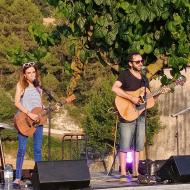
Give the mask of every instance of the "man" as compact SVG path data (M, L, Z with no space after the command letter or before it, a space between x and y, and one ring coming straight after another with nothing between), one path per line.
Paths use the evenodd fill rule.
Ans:
M133 177L134 177L138 176L139 156L139 152L143 150L144 149L145 135L145 122L144 111L138 118L130 122L121 117L121 114L119 117L120 139L120 151L119 155L121 171L120 181L123 182L127 182L128 178L127 176L129 172L127 168L126 167L126 153L133 147L134 151L134 155L133 157L134 161L133 170ZM125 71L121 72L118 78L113 85L112 90L112 91L116 93L116 95L126 99L133 103L133 104L137 106L141 104L142 103L142 99L138 97L133 96L126 92L135 91L139 89L140 88L149 87L148 82L148 80L143 76L142 76L141 72L144 60L140 54L135 52L136 53L131 53L128 58L129 69Z

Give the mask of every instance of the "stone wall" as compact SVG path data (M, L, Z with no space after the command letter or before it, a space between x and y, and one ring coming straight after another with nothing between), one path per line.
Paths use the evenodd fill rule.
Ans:
M75 119L69 116L71 115L69 115L67 110L64 108L63 107L60 111L53 116L52 121L53 128L56 129L61 130L67 132L82 132L82 130L79 125L80 124L76 122L78 121L73 120Z

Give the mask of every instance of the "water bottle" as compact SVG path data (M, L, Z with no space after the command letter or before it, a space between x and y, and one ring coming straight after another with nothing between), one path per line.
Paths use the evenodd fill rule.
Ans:
M156 170L156 166L155 162L152 162L150 168L150 174L151 176L155 176Z
M13 168L11 164L6 164L4 168L4 175L5 189L9 189L8 190L12 189L13 175Z

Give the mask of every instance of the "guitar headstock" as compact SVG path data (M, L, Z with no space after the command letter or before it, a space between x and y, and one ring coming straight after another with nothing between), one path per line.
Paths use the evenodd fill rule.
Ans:
M61 106L63 106L65 104L70 103L76 99L76 96L75 95L71 95L67 97L67 98L60 102L57 102L54 107L52 111L58 112L60 110Z
M173 89L175 85L179 85L183 86L186 81L186 77L182 75L181 75L175 80L176 81L172 83L167 86L163 86L160 90L160 94L164 94L171 91L174 91L174 89Z
M171 90L171 88L166 86L164 86L160 89L159 93L162 94L164 94L170 92Z
M176 80L176 82L175 80L176 85L180 85L183 86L186 81L186 77L184 75L180 75Z

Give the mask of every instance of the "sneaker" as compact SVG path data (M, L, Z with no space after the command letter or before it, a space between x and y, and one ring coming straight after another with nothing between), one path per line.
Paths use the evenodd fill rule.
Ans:
M13 189L20 189L21 187L20 183L21 183L20 179L15 179L13 182Z
M132 176L132 178L138 178L139 174L135 173L133 173Z
M18 183L14 183L13 181L13 189L21 189L21 185Z
M123 183L129 182L129 181L126 175L121 175L119 179L120 182Z

